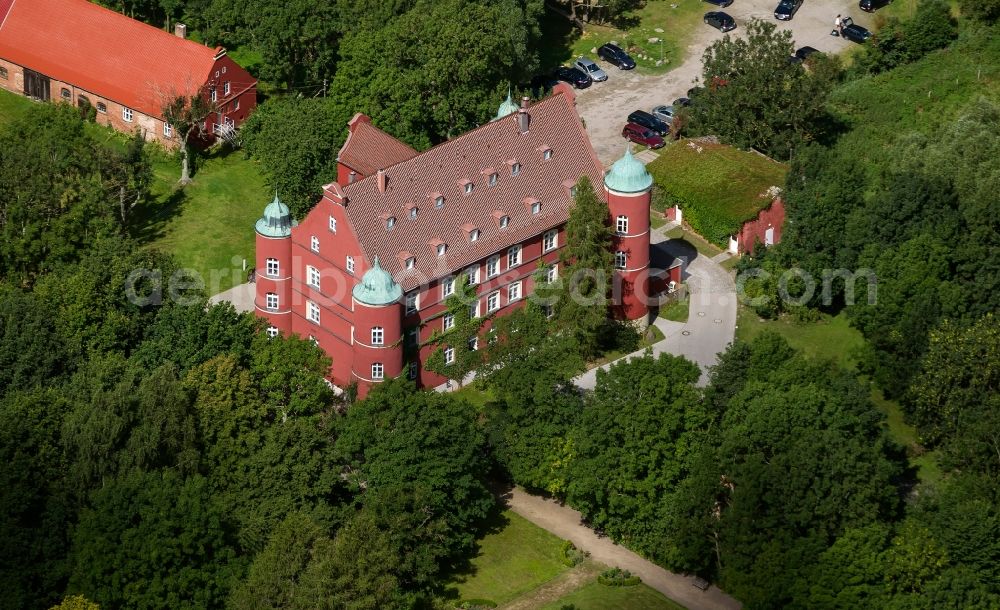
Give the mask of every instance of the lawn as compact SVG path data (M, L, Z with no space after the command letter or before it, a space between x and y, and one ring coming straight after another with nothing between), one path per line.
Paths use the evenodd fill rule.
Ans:
M682 208L685 220L700 234L715 244L726 245L729 236L737 232L744 222L755 217L759 211L771 203L773 198L768 192L770 187L784 185L787 166L753 152L747 152L725 145L682 139L661 149L659 157L647 166L656 183L668 196L661 198L661 205L678 205Z
M562 16L550 9L546 10L542 25L544 38L549 42L542 51L541 66L543 70L549 70L580 55L588 55L597 60L595 49L605 43L613 41L626 48L635 60L639 71L651 73L666 72L681 63L692 31L700 24L705 9L700 0L649 0L639 9L625 16L620 26L587 24L582 35Z
M690 299L685 298L669 304L659 310L658 317L671 321L682 322L687 322L689 315L690 303Z
M478 553L471 560L467 573L454 575L446 585L447 596L459 601L465 599L487 599L499 604L503 604L546 583L569 569L562 561L562 540L512 512L504 511L499 518L503 526L496 531L488 534L478 541Z
M560 610L570 605L576 610L683 610L683 606L674 603L658 592L642 584L631 587L610 587L602 585L595 581L561 598L554 603L543 606L542 610Z
M254 224L267 203L273 198L256 166L237 152L226 153L216 152L201 159L193 182L183 189L177 187L180 165L172 156L160 154L154 164L155 181L150 202L138 209L132 231L147 246L159 248L176 256L182 266L195 270L204 280L209 294L215 294L244 281L243 260L249 268L254 265Z

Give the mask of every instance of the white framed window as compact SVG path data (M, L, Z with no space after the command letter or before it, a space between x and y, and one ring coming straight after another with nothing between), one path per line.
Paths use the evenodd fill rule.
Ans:
M479 266L468 268L465 272L467 276L469 285L475 285L479 283Z
M469 232L469 238L470 242L474 242L478 240L480 235L480 230L477 228Z
M618 215L616 221L616 232L619 234L624 235L628 233L628 226L629 224L628 217L624 215Z
M546 279L547 283L552 283L556 281L558 277L558 265L559 264L555 263L547 269L546 274Z
M535 201L531 205L531 214L536 215L540 213L540 202Z
M497 184L498 180L498 173L494 172L490 174L489 173L488 183L490 186L494 186Z
M617 251L615 254L615 268L620 269L625 269L627 264L627 257L625 252L621 251Z
M328 224L330 232L335 233L337 232L337 220L335 217L331 215L328 220L330 224Z
M443 331L447 331L454 327L454 316L451 314L445 314L442 318L442 323Z
M415 265L415 259L414 257L410 257L406 259L405 263L405 267L408 271L409 270L413 269Z
M511 268L515 267L521 263L521 250L522 250L520 245L515 245L510 248L507 253L507 267Z
M419 307L418 298L418 294L414 293L406 295L405 300L405 314L409 315L413 314L417 312Z
M278 259L274 258L267 258L266 261L266 275L269 277L278 277L280 269Z
M550 160L552 157L552 149L545 149L543 153L543 160Z
M447 245L445 244L438 244L436 247L436 252L438 257L446 255L445 254L447 249Z
M346 256L346 269L350 274L354 274L355 270L355 262L353 256Z
M122 107L122 119L127 122L133 122L133 113L132 109L126 107Z
M266 308L269 310L277 310L279 306L279 296L275 293L266 293Z
M212 88L210 94L210 98L212 102L216 102L217 100L217 90L214 88Z
M494 256L489 258L486 264L486 269L487 277L493 277L499 274L500 264L500 260L499 256Z
M411 361L408 366L408 377L411 381L417 379L418 373L418 361Z
M556 248L558 244L557 242L558 236L558 230L553 230L546 232L543 236L543 250L547 252L552 250Z
M492 291L487 297L487 311L492 312L497 311L500 307L500 291Z
M105 103L103 102L98 101L96 104L97 111L101 113L106 113L107 111L107 107Z
M511 165L511 172L512 176L518 176L521 172L521 164L516 162Z
M313 252L319 252L320 248L320 242L318 236L311 236L310 247Z
M266 330L267 336L272 339L277 337L279 334L279 329L274 326L268 326Z
M375 362L371 366L371 376L372 380L383 380L384 376L384 367L382 363Z
M468 347L470 351L474 351L478 350L478 337L473 337L468 340Z
M507 228L509 224L509 217L505 215L500 218L500 228L503 229Z
M239 98L236 98L233 103L232 110L235 111L239 110L240 105L240 101Z
M521 281L511 283L508 287L508 302L512 302L520 299L522 295L521 294Z
M474 186L473 182L469 182L464 185L464 193L467 195L472 193Z
M320 288L320 273L318 269L310 265L307 265L307 284L315 288Z
M454 293L454 286L455 282L454 278L447 278L441 281L442 298L446 298Z
M416 219L418 215L418 208L416 207L412 207L409 212L409 215L411 219Z
M480 309L479 310L480 304L478 298L474 303L469 306L469 316L474 319L479 317Z
M395 217L388 217L386 220L386 231L391 230L394 226L396 221Z
M371 345L384 345L384 327L376 326L371 328Z
M320 309L318 305L312 301L307 301L307 319L315 323L320 324Z
M168 138L172 137L173 133L173 129L171 125L169 123L165 122L163 124L163 135Z
M570 196L571 198L575 198L579 189L575 185L570 188Z
M444 204L444 200L443 196L437 196L435 199L435 208L442 208Z
M230 87L230 83L229 81L225 81L223 87L224 91L224 95L229 95L231 89Z
M449 347L444 350L444 356L445 364L448 365L454 363L455 359L454 348Z

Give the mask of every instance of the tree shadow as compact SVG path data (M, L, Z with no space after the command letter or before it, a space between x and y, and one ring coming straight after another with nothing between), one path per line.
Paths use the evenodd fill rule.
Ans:
M543 72L548 72L572 59L572 45L580 37L581 33L577 27L566 17L553 8L546 4L544 13L540 22L541 38L546 43L539 48L539 69Z
M143 243L148 243L161 238L165 235L166 226L175 217L179 216L188 197L184 189L177 186L168 196L161 198L150 198L137 206L131 215L128 230L131 236Z
M678 258L683 261L683 271L682 280L688 278L687 267L701 255L695 246L683 238L674 238L651 245L650 262L652 268L668 270Z
M477 573L472 561L481 551L480 541L484 536L501 532L511 521L504 513L507 509L507 499L510 493L511 485L504 483L494 482L490 484L491 489L497 497L498 501L490 512L477 526L477 539L472 549L466 556L451 563L444 571L442 577L438 579L439 587L435 594L445 600L459 600L459 591L455 585L466 582Z

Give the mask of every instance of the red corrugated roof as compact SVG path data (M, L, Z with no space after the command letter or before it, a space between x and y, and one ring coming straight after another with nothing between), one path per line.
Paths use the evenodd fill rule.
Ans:
M375 175L342 188L348 199L346 210L369 262L377 255L381 263L408 291L423 280L440 277L566 222L572 201L566 186L586 174L600 193L603 171L575 109L572 96L558 93L529 107L530 130L520 134L516 113L489 123L415 157L386 168L386 192L379 192ZM448 245L446 256L438 257L429 245L436 237ZM416 268L405 272L399 252L413 253ZM499 168L497 184L490 187L483 169ZM529 196L541 202L541 212L535 216L524 202ZM479 239L471 243L463 227L470 224L480 229ZM464 179L474 181L472 193L466 195L458 182ZM388 213L398 219L390 231L380 218ZM419 207L418 217L412 220L406 210L411 201ZM436 210L432 195L439 193L445 198L443 207ZM552 148L552 157L546 161L538 148L543 145ZM509 162L515 160L521 167L519 175L512 177ZM506 215L510 219L508 227L502 230L496 217Z
M0 28L0 57L60 81L66 82L149 115L160 117L164 95L195 92L206 83L214 66L217 50L176 36L85 0L14 0ZM7 1L0 0L0 8Z
M340 162L364 176L368 176L397 163L413 158L420 154L411 147L371 124L371 118L358 112L349 123L349 134L337 157Z

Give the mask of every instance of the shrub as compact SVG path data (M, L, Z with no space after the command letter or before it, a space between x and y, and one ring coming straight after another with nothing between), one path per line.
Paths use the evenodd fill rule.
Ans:
M626 587L638 585L641 581L640 577L632 575L630 571L617 568L612 568L601 573L598 578L599 583L606 586L621 587Z
M497 603L486 599L470 599L461 601L456 608L463 610L489 610L497 607Z
M589 556L588 552L579 550L571 541L565 541L562 546L562 562L568 567L574 567L583 562L585 558Z

